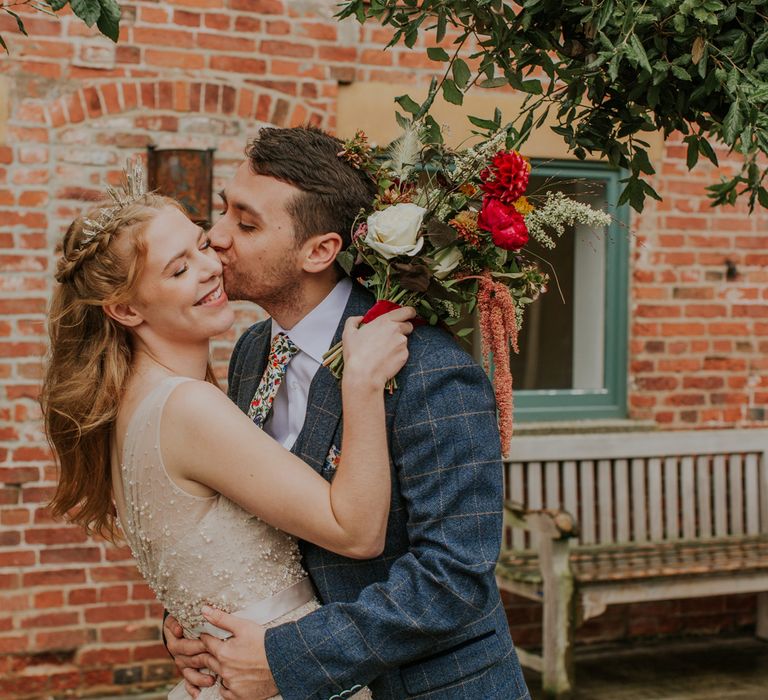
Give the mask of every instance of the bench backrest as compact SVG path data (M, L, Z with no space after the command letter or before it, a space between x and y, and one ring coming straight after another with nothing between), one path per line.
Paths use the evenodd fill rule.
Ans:
M755 535L768 533L768 429L668 432L635 432L580 435L514 436L506 474L507 498L530 509L557 508L566 510L575 516L580 528L578 544L587 545ZM527 549L536 545L528 533L516 529L507 534L513 549Z

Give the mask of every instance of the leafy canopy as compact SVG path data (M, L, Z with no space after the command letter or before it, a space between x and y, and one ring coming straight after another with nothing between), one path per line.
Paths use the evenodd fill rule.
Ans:
M595 154L628 171L621 199L641 211L646 197L660 198L647 181L654 172L643 135L660 130L666 138L677 130L684 135L689 170L696 166L700 156L719 164L712 144L721 142L744 158L741 172L708 187L713 205L732 204L742 195L747 196L751 210L757 203L768 208L765 159L768 149L768 10L765 0L525 0L515 4L498 0L344 0L338 18L354 16L361 22L371 19L395 29L390 47L401 42L412 48L422 30L436 30L436 44L442 44L449 27L457 35L450 52L438 46L427 48L428 57L446 67L438 88L449 103L461 104L466 91L476 84L489 88L507 85L529 94L516 123L520 144L554 111L557 121L556 132L580 160ZM434 90L423 105L400 98L401 107L414 114L432 104ZM475 47L468 56L461 51L469 42Z
M89 28L95 24L101 33L116 43L119 37L119 25L121 14L121 10L117 0L11 0L0 4L0 10L14 18L18 29L24 36L28 35L21 16L11 8L22 6L27 6L45 14L52 15L61 10L69 4L74 14L83 21ZM0 46L9 54L9 49L2 35L0 35Z

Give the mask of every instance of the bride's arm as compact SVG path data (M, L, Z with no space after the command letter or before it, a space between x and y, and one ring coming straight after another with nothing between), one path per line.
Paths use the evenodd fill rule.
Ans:
M400 309L358 329L354 320L348 323L344 332L345 368L342 384L344 427L340 463L332 485L258 428L218 389L202 382L183 383L172 393L164 412L161 439L163 459L170 476L183 488L185 480L200 483L226 496L271 525L330 550L353 558L369 558L380 553L384 543L391 491L383 393L386 380L395 375L408 358L406 336L413 327L405 321L415 315L411 309Z

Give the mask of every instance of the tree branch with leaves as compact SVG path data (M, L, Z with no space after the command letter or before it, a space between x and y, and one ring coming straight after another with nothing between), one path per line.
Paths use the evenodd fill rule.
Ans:
M21 34L28 36L22 16L18 14L16 10L23 6L28 7L42 13L52 16L69 5L75 15L83 21L89 27L96 26L99 31L114 42L118 41L121 9L116 0L10 0L0 4L0 10L15 19L18 30ZM8 46L2 35L0 35L0 47L10 54Z
M520 144L553 113L558 124L552 127L576 157L598 156L629 172L620 198L640 212L647 197L660 198L648 181L655 171L648 155L647 133L661 132L665 139L679 131L687 145L687 165L692 170L702 156L718 166L715 146L722 143L741 158L744 164L738 173L707 188L713 205L733 204L745 195L752 210L757 203L767 208L768 102L768 13L765 0L525 0L516 4L498 0L345 0L337 17L355 16L361 23L371 19L395 30L389 47L402 43L413 48L421 31L435 31L436 45L426 49L430 59L448 65L437 87L447 101L458 105L474 84L490 88L508 85L528 95L516 123ZM471 40L475 48L467 57L441 48L449 29L458 47ZM432 91L426 101L411 113L428 109L436 93Z

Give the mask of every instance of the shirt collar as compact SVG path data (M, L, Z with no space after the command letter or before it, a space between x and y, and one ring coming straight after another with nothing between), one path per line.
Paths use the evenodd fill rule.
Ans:
M348 302L352 289L352 281L348 278L343 278L324 299L290 330L284 330L273 318L271 322L272 337L281 332L286 333L298 348L321 365L323 361L323 355L329 348Z

